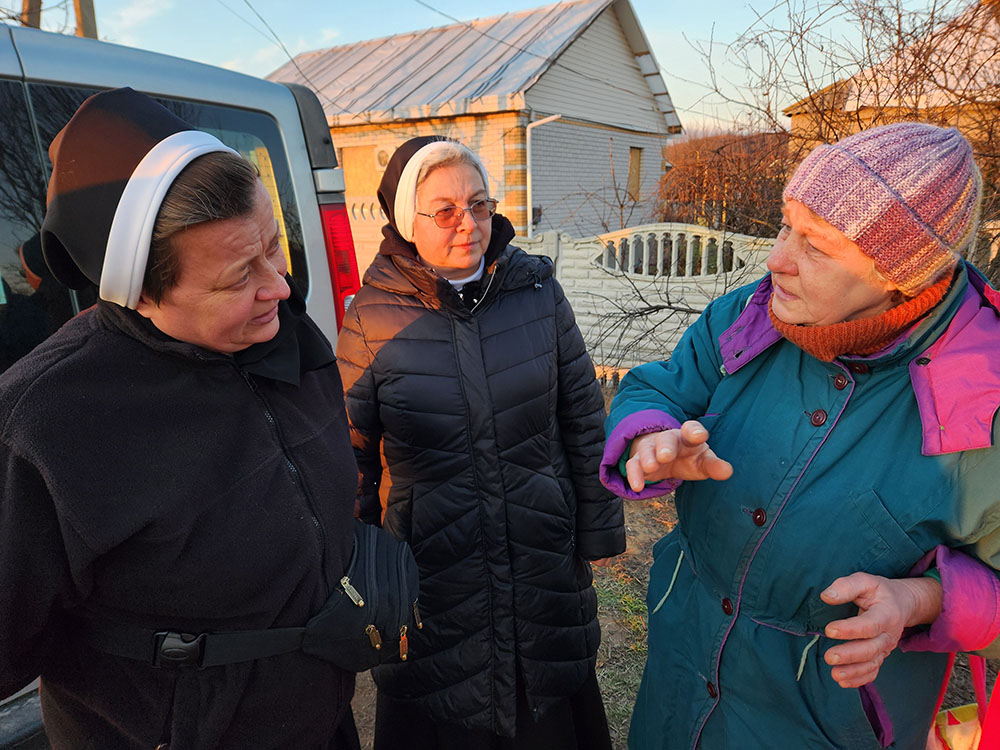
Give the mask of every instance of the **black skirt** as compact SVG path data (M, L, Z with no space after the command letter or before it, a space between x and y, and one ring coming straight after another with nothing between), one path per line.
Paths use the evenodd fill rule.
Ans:
M377 695L374 742L374 750L472 750L601 750L611 750L612 746L595 670L592 665L589 676L579 691L556 705L536 722L531 717L521 679L517 680L516 733L514 738L501 737L485 729L471 729L443 722L436 722L410 703L398 701L380 691Z

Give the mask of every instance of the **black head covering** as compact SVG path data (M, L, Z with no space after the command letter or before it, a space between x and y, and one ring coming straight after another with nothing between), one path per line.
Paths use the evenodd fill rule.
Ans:
M90 284L99 285L110 230L118 204L129 178L141 160L158 143L174 133L195 129L152 99L128 87L97 93L85 100L67 124L56 136L48 148L53 170L48 187L47 212L41 227L41 245L46 262L56 278L70 288L81 289Z
M377 192L379 202L391 226L398 231L395 221L395 200L398 183L405 165L415 153L428 144L435 142L449 140L442 136L421 136L407 141L397 148L387 165Z

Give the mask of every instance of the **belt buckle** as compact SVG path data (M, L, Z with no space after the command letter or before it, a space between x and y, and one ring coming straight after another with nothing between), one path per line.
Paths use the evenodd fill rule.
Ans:
M196 635L171 631L155 633L154 642L153 666L158 668L169 667L203 667L205 633Z

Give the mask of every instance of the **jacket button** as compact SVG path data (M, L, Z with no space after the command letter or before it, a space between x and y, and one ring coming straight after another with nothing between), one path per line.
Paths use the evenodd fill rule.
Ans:
M716 688L712 682L707 682L706 688L709 696L713 699L717 697L718 693Z
M853 372L859 374L865 374L869 372L869 365L862 363L851 363L848 368Z
M843 390L847 385L849 381L846 375L842 373L838 373L834 380L834 387L838 390Z
M824 410L820 409L815 411L811 414L810 419L812 425L818 427L823 425L827 420L827 414Z
M762 526L766 523L767 517L766 511L762 508L758 508L753 512L752 517L753 523L757 526Z
M721 603L724 614L728 616L732 615L734 609L732 601L728 598L724 598Z

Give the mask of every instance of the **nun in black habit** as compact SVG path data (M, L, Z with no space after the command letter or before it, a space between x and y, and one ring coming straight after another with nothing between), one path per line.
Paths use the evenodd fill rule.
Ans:
M347 566L351 553L356 467L349 440L340 379L329 344L305 312L303 299L290 280L269 198L251 165L210 135L194 130L151 99L122 88L88 98L50 146L53 169L41 239L46 261L57 278L68 286L99 285L101 299L0 376L0 697L10 695L39 676L44 723L53 748L353 748L359 746L349 708L355 675L298 651L219 663L200 634L302 626L322 605Z

